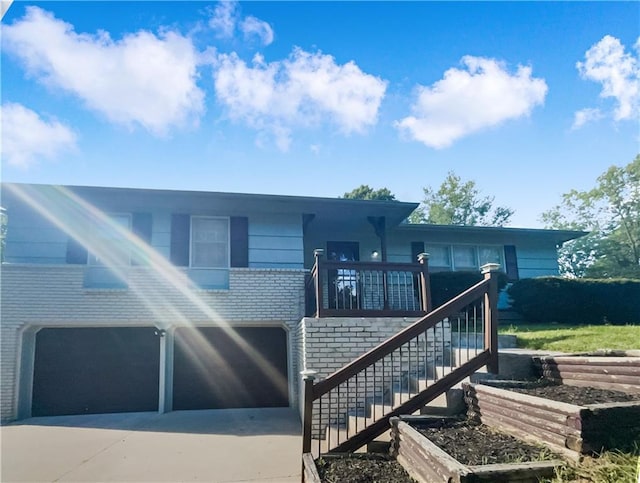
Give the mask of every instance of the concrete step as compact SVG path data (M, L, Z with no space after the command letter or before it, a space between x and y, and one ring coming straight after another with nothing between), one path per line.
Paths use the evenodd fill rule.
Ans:
M466 410L466 406L464 400L464 394L462 389L457 388L453 388L440 395L422 408L419 413L423 415L450 416L460 414Z
M461 332L463 333L453 332L451 336L451 341L454 347L466 348L467 347L477 347L480 351L484 346L484 333L480 332ZM499 349L516 348L516 336L509 334L498 334L498 345Z

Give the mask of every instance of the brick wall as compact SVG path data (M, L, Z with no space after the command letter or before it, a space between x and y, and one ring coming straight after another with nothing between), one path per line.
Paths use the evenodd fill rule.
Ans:
M15 417L15 394L18 362L19 330L27 326L149 326L167 327L190 325L212 325L223 324L256 326L265 325L282 325L289 332L289 361L292 404L297 401L298 348L297 327L304 312L304 299L303 292L305 271L301 269L270 269L230 268L229 290L208 291L192 288L183 270L173 269L167 272L156 271L148 267L128 267L129 288L122 290L99 290L83 288L84 266L52 265L2 264L1 358L2 368L0 387L2 421L7 421Z

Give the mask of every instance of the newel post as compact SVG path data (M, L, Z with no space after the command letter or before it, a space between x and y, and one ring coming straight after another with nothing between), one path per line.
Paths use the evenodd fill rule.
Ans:
M420 253L417 257L421 267L420 277L421 297L422 310L428 313L432 310L432 306L429 271L428 265L429 253Z
M481 267L481 272L484 276L485 280L489 279L489 285L484 300L485 345L485 348L489 350L490 359L487 365L488 372L495 374L499 374L498 349L498 311L497 307L498 291L498 273L500 264L490 263Z
M304 391L303 424L303 449L302 447L303 454L311 452L312 427L313 411L313 389L316 371L310 370L305 370L301 372L303 380Z
M315 249L314 252L315 274L314 277L316 304L316 317L319 318L323 316L322 312L324 308L323 303L323 293L322 286L321 269L320 265L321 263L321 259L324 254L324 249Z

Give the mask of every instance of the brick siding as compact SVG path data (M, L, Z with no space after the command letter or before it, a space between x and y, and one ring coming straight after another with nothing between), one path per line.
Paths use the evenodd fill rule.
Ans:
M71 326L156 326L164 328L189 325L212 326L223 324L254 326L281 326L288 331L290 379L293 406L297 400L298 348L297 327L304 312L303 290L305 273L304 269L276 269L230 268L229 290L199 290L189 286L183 270L176 269L166 276L148 267L128 267L129 289L115 290L96 290L83 287L84 266L52 265L2 264L1 360L2 366L0 389L2 422L14 419L16 413L15 396L19 351L19 331L26 326L58 327Z

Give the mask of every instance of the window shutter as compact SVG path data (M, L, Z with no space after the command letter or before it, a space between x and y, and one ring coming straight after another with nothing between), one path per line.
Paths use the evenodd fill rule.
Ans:
M132 232L149 246L151 244L152 230L152 215L149 213L132 213ZM144 256L138 250L133 250L131 263L134 265L144 265L147 263Z
M516 248L514 245L504 245L505 257L505 270L507 275L508 281L515 281L519 280L519 274L517 261Z
M248 255L248 217L230 217L230 258L231 256L230 265L232 267L248 267L249 256Z
M411 242L411 262L416 263L418 262L417 258L420 253L424 253L425 251L425 246L424 242Z
M134 234L150 245L152 233L152 215L149 213L133 213L132 218L132 230Z
M87 264L88 252L86 248L79 242L71 237L69 237L67 242L66 259L66 264Z
M171 234L170 255L170 259L173 264L177 266L189 266L190 224L190 216L186 214L173 214L171 222Z

